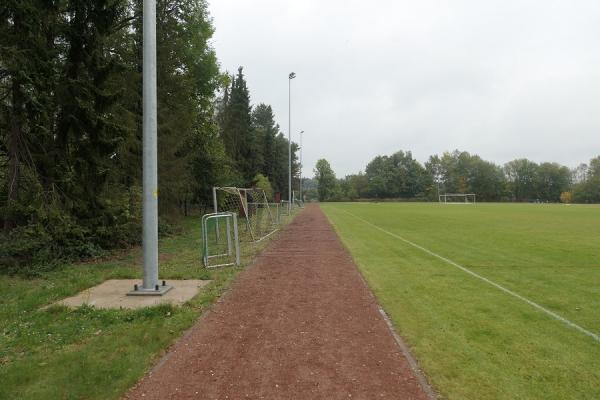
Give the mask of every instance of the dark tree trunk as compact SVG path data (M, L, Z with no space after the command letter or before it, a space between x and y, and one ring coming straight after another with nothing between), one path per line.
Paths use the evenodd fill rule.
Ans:
M7 189L7 204L10 205L18 201L21 171L21 151L23 119L23 101L24 101L21 84L18 78L13 78L12 87L12 106L10 112L10 126L7 143L8 170ZM4 230L7 231L14 227L15 222L11 216L7 215L4 221Z

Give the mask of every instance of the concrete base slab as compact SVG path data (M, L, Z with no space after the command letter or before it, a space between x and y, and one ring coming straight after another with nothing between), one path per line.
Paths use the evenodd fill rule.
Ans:
M94 287L85 290L74 296L59 301L54 304L75 308L84 305L89 305L98 308L122 308L131 309L154 306L160 304L169 303L175 305L181 305L195 296L200 290L204 286L211 282L210 280L169 280L167 283L173 288L161 296L127 296L136 283L141 286L141 281L138 279L128 279L126 280L108 280Z

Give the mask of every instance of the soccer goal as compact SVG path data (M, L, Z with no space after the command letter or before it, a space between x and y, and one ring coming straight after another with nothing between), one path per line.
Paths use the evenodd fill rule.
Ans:
M218 187L213 187L213 204L215 213L222 212L232 212L237 214L239 221L240 240L245 241L259 241L269 236L277 230L277 220L273 210L268 201L264 190L256 188Z
M293 203L292 201L292 207L304 208L304 204L300 195L299 197L296 191L293 191L292 194Z
M210 268L221 267L235 265L240 266L240 251L237 220L237 214L230 212L217 213L206 214L201 218L202 242L202 257L205 267Z
M452 194L439 194L439 202L445 204L476 204L476 194L468 193L454 193Z

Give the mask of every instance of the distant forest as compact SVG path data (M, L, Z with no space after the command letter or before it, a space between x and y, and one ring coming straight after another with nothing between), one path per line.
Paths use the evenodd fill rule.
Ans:
M438 194L451 193L475 193L478 201L593 203L600 203L600 156L590 160L589 164L582 163L575 170L552 162L536 163L526 159L516 159L501 166L464 151L456 151L430 156L427 162L423 165L414 159L410 151L399 151L389 156L377 156L367 164L365 171L337 179L329 163L323 159L318 161L315 170L316 187L306 194L307 199L318 199L322 201L350 201L360 199L377 199L438 200Z
M13 269L23 265L51 265L53 261L94 256L105 250L137 244L141 239L142 106L142 0L85 1L73 0L47 1L25 0L2 0L0 7L0 269ZM212 185L245 186L259 183L280 192L287 188L288 143L275 122L272 108L264 103L252 106L242 67L234 75L221 71L210 41L214 31L205 0L157 0L158 151L160 232L164 233L176 227L177 216L186 214L190 208L208 204ZM298 175L297 146L293 144L293 174Z

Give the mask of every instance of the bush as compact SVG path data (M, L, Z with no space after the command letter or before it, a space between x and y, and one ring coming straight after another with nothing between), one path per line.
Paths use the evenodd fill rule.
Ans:
M57 204L49 204L39 208L28 206L28 221L12 229L8 233L0 234L0 272L33 275L39 272L51 269L65 262L93 258L104 254L106 250L125 247L141 242L141 191L135 187L128 190L116 191L110 198L105 198L93 218L77 219ZM161 233L174 231L173 226L161 224Z
M31 276L33 271L42 271L51 269L67 260L88 258L98 256L102 250L97 244L90 240L90 232L84 228L75 224L70 216L54 212L42 223L33 223L15 228L0 238L0 271L7 273L24 273Z
M562 192L560 195L560 201L561 203L570 204L572 201L572 193L567 191L568 192Z
M264 190L266 196L268 201L273 201L273 190L270 182L268 178L261 174L257 174L254 179L255 185L258 188Z

